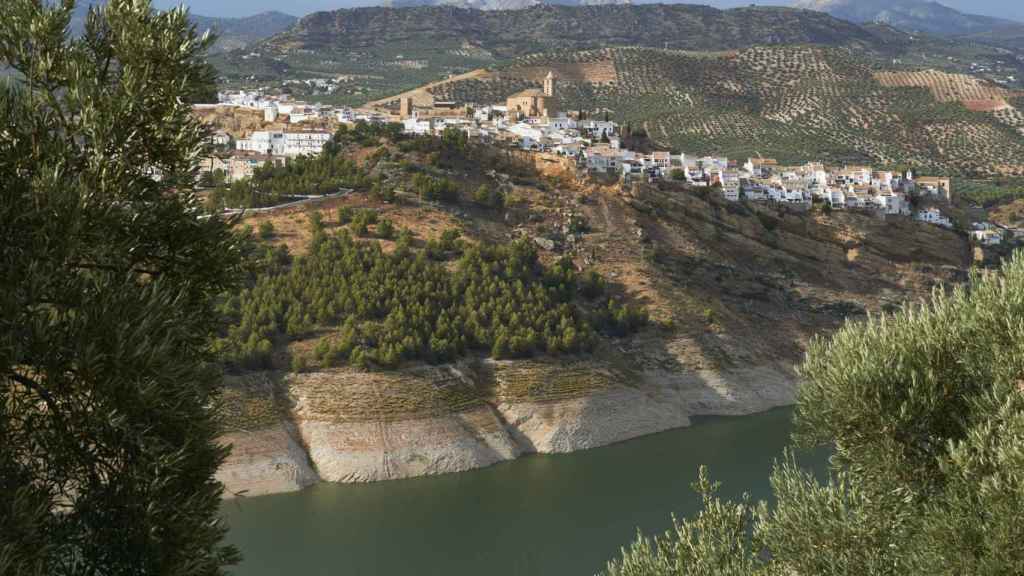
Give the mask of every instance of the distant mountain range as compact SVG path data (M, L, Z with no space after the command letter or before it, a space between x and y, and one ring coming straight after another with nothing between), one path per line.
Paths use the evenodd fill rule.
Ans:
M924 0L795 0L794 7L825 12L833 16L858 23L881 22L908 32L928 33L936 35L961 37L1017 50L1024 50L1024 24L1013 20L964 13L934 1Z
M396 8L426 6L450 6L486 10L514 10L523 9L535 6L546 5L577 6L588 6L622 4L632 4L632 0L384 0L383 6Z
M219 36L215 49L225 51L245 47L255 42L282 32L290 28L298 21L296 17L276 11L272 11L242 18L221 18L192 15L192 19L201 30L210 29Z
M251 16L238 18L228 18L210 17L192 14L191 18L201 32L210 30L217 34L218 40L212 52L227 51L245 47L255 42L274 35L288 29L298 21L296 17L276 11L270 11ZM72 17L70 27L73 34L80 34L84 29L86 16L91 6L102 4L103 0L86 0L78 2Z
M587 49L629 45L694 50L726 50L758 45L791 44L814 44L870 47L886 43L878 35L861 26L820 13L776 7L755 7L721 10L705 6L681 4L660 4L593 6L575 6L544 4L517 10L492 11L454 7L362 8L313 13L303 18L293 27L260 44L261 49L288 51L296 49L340 51L401 46L408 56L416 55L418 49L471 47L498 56L513 56L553 49Z

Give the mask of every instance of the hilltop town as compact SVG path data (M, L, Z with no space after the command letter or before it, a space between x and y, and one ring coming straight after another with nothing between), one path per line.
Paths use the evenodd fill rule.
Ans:
M990 248L1024 235L1023 231L977 218L956 222L951 209L955 196L951 179L858 165L833 166L811 157L801 164L785 165L771 158L732 159L724 156L703 156L661 149L645 136L606 118L592 118L584 113L560 110L558 76L552 69L543 79L543 89L529 88L508 96L505 101L475 108L455 101L433 101L426 105L418 104L410 95L397 98L397 109L379 105L357 109L294 101L286 96L268 96L256 90L221 93L219 105L196 107L200 116L212 109L227 109L257 117L252 129L230 133L221 129L212 138L219 153L210 156L203 166L204 172L218 175L217 180L231 182L251 177L256 169L268 163L282 166L290 158L318 154L331 139L332 129L345 123L400 124L405 135L440 136L451 130L462 134L470 141L563 159L571 163L580 177L624 184L670 180L698 188L705 187L731 202L745 201L778 205L799 211L821 205L822 209L859 211L885 218L905 218L950 229L958 227L968 232L977 245Z

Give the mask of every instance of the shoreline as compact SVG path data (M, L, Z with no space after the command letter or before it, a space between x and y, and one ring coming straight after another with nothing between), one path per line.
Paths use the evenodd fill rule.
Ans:
M299 397L292 417L260 430L232 432L221 437L221 442L232 445L232 452L216 475L225 486L225 499L298 491L319 482L372 482L460 472L486 467L532 453L555 454L595 448L690 425L691 416L745 416L794 403L797 380L791 369L780 365L764 365L740 370L684 372L649 371L641 374L638 382L618 385L571 398L547 401L513 401L484 404L448 414L391 420L331 421L303 408L304 399Z

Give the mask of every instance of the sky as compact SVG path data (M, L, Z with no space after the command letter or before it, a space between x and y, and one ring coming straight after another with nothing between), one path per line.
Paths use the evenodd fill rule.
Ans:
M209 16L228 16L233 17L246 16L270 10L274 10L300 16L316 11L379 4L379 1L369 0L154 0L153 5L159 8L173 7L182 2L189 6L194 13ZM1008 18L1024 21L1024 1L1018 0L941 0L943 4L964 12ZM722 8L754 4L787 4L787 0L693 0L692 3L707 4Z

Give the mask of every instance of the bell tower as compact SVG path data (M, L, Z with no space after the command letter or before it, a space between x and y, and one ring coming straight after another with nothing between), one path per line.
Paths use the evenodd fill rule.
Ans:
M546 77L545 77L543 90L544 96L549 97L553 97L556 95L557 83L557 79L553 71L549 71Z

